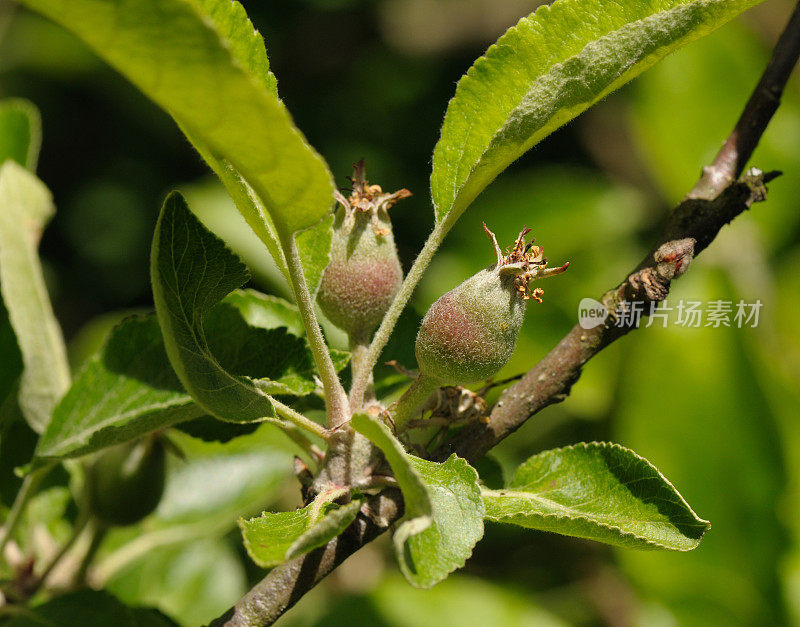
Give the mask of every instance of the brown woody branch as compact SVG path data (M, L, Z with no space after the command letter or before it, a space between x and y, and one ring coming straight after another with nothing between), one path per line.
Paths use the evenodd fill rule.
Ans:
M672 280L685 272L694 257L711 243L721 229L753 203L764 199L764 184L778 173L765 174L755 171L738 180L779 104L784 87L800 55L800 7L798 3L776 45L768 65L732 132L711 165L704 168L702 176L683 202L671 213L658 243L633 272L620 285L606 293L601 300L611 313L622 303L634 301L656 303L666 298ZM576 326L523 378L504 392L494 407L487 425L479 424L466 428L435 455L439 460L453 453L474 461L544 408L565 399L587 361L608 345L636 327L616 325L612 316L607 323L589 330ZM275 568L232 608L210 625L254 626L271 624L349 556L379 535L402 515L401 497L392 489L372 508L380 514L369 519L361 515L346 532L323 547Z

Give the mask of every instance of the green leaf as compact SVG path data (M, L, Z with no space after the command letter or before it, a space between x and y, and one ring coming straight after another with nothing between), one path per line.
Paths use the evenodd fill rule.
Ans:
M478 473L464 460L453 455L442 464L412 457L412 465L422 478L432 504L432 523L419 533L410 534L398 527L393 539L401 570L411 585L420 588L429 588L443 580L453 571L463 566L472 553L473 548L483 536L484 530L483 520L485 511L478 482Z
M433 509L426 485L400 441L392 434L387 425L379 419L363 413L356 413L352 418L350 423L353 429L365 437L382 451L388 462L403 494L405 514L403 522L396 533L408 535L424 530L430 523Z
M616 444L592 442L546 451L531 458L518 468L509 486L501 491L485 490L483 494L488 520L506 523L594 540L628 548L687 551L697 547L710 524L698 517L675 489L652 464L632 451Z
M106 343L81 369L69 390L54 411L52 420L43 434L37 449L38 458L56 458L77 456L130 440L160 428L203 415L205 411L196 404L183 388L167 358L160 327L154 315L129 317L113 329Z
M478 482L478 474L467 462L453 455L443 464L427 461L408 455L402 445L383 422L366 414L355 414L350 421L353 429L365 436L383 452L393 472L404 497L405 517L395 531L393 540L401 570L409 582L416 587L429 588L447 577L449 573L463 566L474 546L483 535L484 507Z
M355 519L363 503L361 500L354 500L335 509L330 510L320 519L292 543L286 553L287 560L303 554L324 545L333 538L341 534Z
M229 293L246 282L248 275L246 268L224 245L222 241L206 230L191 213L180 194L174 192L166 199L157 223L151 254L151 274L156 310L164 337L167 355L181 382L199 405L218 418L234 422L250 422L275 415L270 397L252 378L230 374L220 364L210 350L203 328L203 316Z
M333 189L332 178L322 158L310 148L276 95L274 79L269 73L263 45L239 4L224 0L126 0L118 3L101 0L22 0L23 4L46 15L80 37L103 58L173 116L190 138L199 140L201 154L227 160L252 187L269 212L277 228L289 233L313 226L331 210Z
M240 375L251 379L260 391L269 394L300 396L311 394L318 387L314 379L314 363L312 354L305 339L289 333L285 327L269 328L250 326L235 307L229 306L226 298L206 315L203 326L210 354L214 356L223 370L236 376Z
M283 327L291 334L301 338L306 334L298 308L293 304L283 299L248 289L234 291L225 298L225 302L238 310L249 326L267 329L273 329Z
M84 589L58 596L43 604L16 614L4 624L8 627L102 627L108 625L114 625L120 627L165 627L177 625L172 620L154 610L127 607L107 592Z
M53 313L37 252L38 244L43 230L54 211L49 191L36 177L14 161L8 160L0 167L0 292L19 346L24 366L19 393L20 406L29 424L38 433L43 432L51 417L52 410L69 385L70 375L62 333Z
M4 163L7 159L11 159L31 171L35 172L41 141L41 120L37 108L30 102L20 99L10 99L0 102L0 164Z
M245 546L252 559L261 567L269 568L321 546L342 533L355 519L363 502L356 498L345 505L339 506L329 502L323 493L312 503L296 511L275 513L264 512L261 517L239 521Z
M68 392L54 410L53 418L41 439L37 452L38 458L58 458L79 456L136 438L149 432L206 415L206 411L194 402L177 377L166 354L162 332L155 314L128 317L115 327L102 347L80 370ZM224 369L235 374L274 377L275 381L258 381L266 387L270 386L278 393L296 395L310 394L316 387L313 377L313 359L305 340L298 335L303 332L296 309L286 301L250 290L235 290L209 312L203 327L210 351ZM337 368L344 368L350 355L334 355Z
M437 221L455 221L483 189L510 164L542 139L610 93L635 77L676 49L711 32L761 0L659 0L612 2L605 0L559 0L550 6L544 5L510 29L478 60L461 80L446 112L440 139L434 151L431 186Z
M483 535L484 506L481 497L477 472L463 460L453 455L443 465L410 456L383 422L366 414L355 414L351 420L353 429L365 436L383 452L403 493L405 510L403 522L395 530L393 540L401 570L409 582L416 587L428 588L446 578L448 574L464 565L474 546Z
M165 491L154 517L153 525L159 527L173 527L180 524L201 523L208 529L219 523L227 529L241 516L250 516L262 510L274 498L279 489L292 474L291 454L264 439L267 434L255 433L226 444L198 442L187 443L188 437L173 437L187 456L187 461L172 464L167 480Z

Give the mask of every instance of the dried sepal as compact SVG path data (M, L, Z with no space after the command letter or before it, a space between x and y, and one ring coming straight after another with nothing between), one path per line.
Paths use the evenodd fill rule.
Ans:
M346 208L348 219L352 219L354 215L358 212L371 214L371 222L376 234L383 237L389 235L389 230L379 224L379 212L388 210L399 201L412 195L410 191L404 188L392 193L384 193L380 185L370 185L366 178L364 160L363 158L353 165L353 176L348 178L352 184L350 195L347 199L341 193L337 192L336 200Z
M512 246L506 249L507 254L503 255L494 234L489 230L484 222L483 227L492 242L497 259L496 265L500 273L514 276L514 287L524 300L532 299L542 304L543 289L539 287L532 289L529 286L531 282L537 279L560 274L567 270L569 262L565 263L560 267L547 268L548 259L544 255L544 248L534 244L535 238L526 243L525 238L532 230L526 226L522 229Z

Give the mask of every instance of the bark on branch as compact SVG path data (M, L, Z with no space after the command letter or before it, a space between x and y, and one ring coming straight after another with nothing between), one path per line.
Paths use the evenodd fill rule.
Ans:
M606 293L601 299L609 311L615 311L619 303L633 301L657 302L666 298L672 280L685 272L694 257L711 243L721 229L753 203L764 199L764 184L778 173L763 174L755 171L738 180L779 104L782 92L800 54L800 7L798 3L776 45L768 65L732 132L711 165L703 169L703 174L686 198L670 215L662 235L651 252L621 284ZM587 330L577 325L523 378L504 392L492 411L489 422L464 429L435 456L442 460L453 452L473 462L545 407L564 400L579 377L585 363L605 347L635 327L617 327L612 322ZM402 499L393 489L383 495L373 509L378 515L368 518L361 515L347 531L324 547L290 561L274 569L233 607L210 625L255 626L271 624L345 559L386 530L389 524L402 516Z

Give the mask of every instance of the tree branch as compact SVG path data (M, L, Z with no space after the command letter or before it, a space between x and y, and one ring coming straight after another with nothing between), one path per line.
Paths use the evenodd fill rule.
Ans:
M779 104L780 96L800 53L800 6L799 2L774 49L772 57L733 131L712 164L704 169L701 178L686 198L670 215L665 230L652 251L625 281L605 294L602 300L609 311L614 311L619 303L636 299L657 302L666 297L672 280L686 271L693 257L710 244L722 227L748 208L754 202L764 199L764 184L776 175L755 172L736 182ZM522 379L503 393L491 414L489 424L465 428L436 455L444 459L452 452L474 461L545 407L565 399L588 359L633 328L604 324L588 331L577 325ZM388 490L381 496L372 519L361 515L347 531L324 547L275 568L232 608L210 625L250 626L271 624L345 559L383 532L402 515L401 498L396 490Z
M778 108L784 88L798 60L800 53L800 2L792 13L774 48L767 66L730 135L710 166L704 168L702 176L686 198L713 199L738 178L758 144L772 117Z

